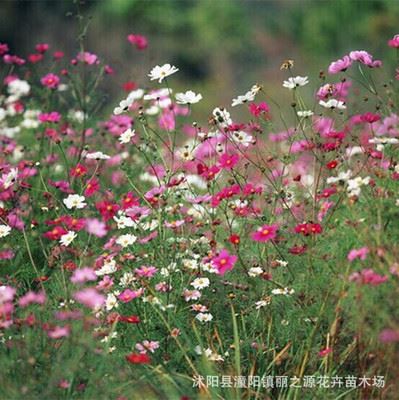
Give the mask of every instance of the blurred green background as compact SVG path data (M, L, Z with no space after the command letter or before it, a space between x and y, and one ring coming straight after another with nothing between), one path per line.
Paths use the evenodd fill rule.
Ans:
M104 0L80 2L80 7L85 17L91 19L86 40L86 49L96 53L116 70L117 74L112 85L107 88L111 97L122 97L121 84L130 79L145 87L149 85L147 74L152 66L169 62L179 67L181 72L172 79L176 88L197 90L204 94L205 100L199 107L208 112L210 107L230 104L231 98L247 90L255 81L263 84L270 93L281 92L281 84L286 75L286 71L280 71L281 62L287 58L296 60L294 74L303 75L313 74L314 85L320 69L326 69L330 61L353 49L369 50L376 58L388 59L388 66L394 67L396 53L386 46L386 41L399 31L399 1L395 0L325 0L146 0ZM76 55L78 24L73 14L77 11L75 1L0 1L1 13L0 40L9 43L13 52L23 55L33 52L34 45L39 42L49 42L53 50L63 50L70 56ZM150 47L144 52L136 51L125 38L130 33L139 33L148 37Z

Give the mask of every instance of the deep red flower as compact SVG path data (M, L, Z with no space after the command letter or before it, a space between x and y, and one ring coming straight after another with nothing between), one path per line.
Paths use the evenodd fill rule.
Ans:
M229 238L228 241L234 245L238 245L240 242L240 236L236 234L232 234Z
M130 353L130 354L126 356L126 360L130 363L135 364L150 364L151 362L151 360L148 354L134 353Z
M99 201L101 202L97 202L95 206L102 216L105 222L114 217L120 208L119 205L112 203L108 201Z
M133 324L137 324L141 322L140 318L138 316L134 315L129 315L131 316L120 316L119 320L123 322L131 323Z
M313 234L319 234L322 232L322 228L320 224L309 223L306 223L302 224L298 224L295 228L295 232L298 233L302 234L305 236L307 236Z
M329 169L333 169L337 167L338 163L338 161L334 160L331 161L326 164L327 169L328 168Z
M86 174L87 172L87 168L81 164L77 164L76 166L72 168L70 172L71 176L76 177L80 177Z
M68 231L61 226L55 226L52 230L47 232L43 234L43 236L51 240L58 240L60 239L62 235L66 234Z

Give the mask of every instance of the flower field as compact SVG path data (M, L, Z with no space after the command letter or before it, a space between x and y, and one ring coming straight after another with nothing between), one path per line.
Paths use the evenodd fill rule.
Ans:
M280 105L260 82L248 82L248 92L237 95L230 103L209 109L208 118L197 120L196 107L205 97L188 87L182 92L174 88L174 78L184 71L177 65L160 63L148 72L145 88L127 84L116 102L105 107L103 83L116 79L112 63L83 47L83 40L73 59L68 58L51 43L38 43L29 55L21 56L6 43L0 43L1 67L0 124L0 399L337 399L397 399L399 325L398 304L399 262L399 89L399 69L395 71L364 50L353 50L327 65L320 65L320 75L308 76L289 59L282 62L280 90L289 94L291 101ZM126 37L133 52L146 52L152 39L133 32ZM399 57L399 35L380 41Z

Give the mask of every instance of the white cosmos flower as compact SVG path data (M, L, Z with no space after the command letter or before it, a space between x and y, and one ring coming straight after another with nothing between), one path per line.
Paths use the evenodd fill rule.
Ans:
M65 247L69 246L70 243L76 238L77 234L73 231L68 231L68 233L61 236L60 241L61 245L65 246Z
M212 113L215 118L216 121L221 127L225 127L232 124L232 122L230 114L226 109L222 108L215 108Z
M283 82L283 87L287 88L291 90L301 86L304 86L309 83L308 78L309 77L305 77L297 76L295 77L291 77L287 80Z
M116 263L114 259L109 259L105 261L103 265L100 269L95 271L96 275L98 276L107 275L113 273L117 271L117 268Z
M117 297L113 293L109 293L107 296L106 303L105 301L106 310L109 311L113 309L113 308L117 308L119 306Z
M210 280L207 278L196 278L192 283L191 281L191 286L192 286L196 289L202 289L208 287L210 284Z
M68 209L74 209L72 208L80 209L84 208L87 204L84 202L86 197L75 194L70 194L67 198L63 200L63 202Z
M248 271L248 275L251 277L255 277L263 273L263 272L262 268L258 267L251 267Z
M0 225L0 238L1 238L5 237L9 235L11 231L11 227L7 225L2 225L4 224Z
M156 100L158 100L164 97L168 97L171 92L172 94L172 89L164 88L159 88L161 89L154 90L149 93L145 95L144 95L143 99L147 101Z
M134 128L133 130L129 128L124 132L122 133L118 139L121 142L119 143L125 144L130 143L131 139L135 136L135 132Z
M319 101L319 104L324 107L326 108L335 109L346 109L346 107L345 102L334 99L329 99L327 102L322 100Z
M345 171L347 172L340 172L338 176L336 177L328 177L326 181L327 184L335 183L340 182L345 182L349 179L350 179L352 175L352 171L350 170Z
M253 85L249 91L248 91L243 95L241 95L236 98L232 100L232 107L246 103L252 101L254 101L256 94L261 90L261 86L260 86L256 84L254 85Z
M117 228L119 229L123 229L127 227L136 227L137 225L136 220L135 222L132 218L128 217L122 213L123 212L118 211L118 217L116 216L113 217L114 221L117 223Z
M277 295L285 295L287 296L293 294L295 292L294 289L283 288L285 289L277 288L279 289L274 289L272 290L272 294Z
M233 133L232 138L236 143L244 145L246 147L250 146L249 145L254 143L254 139L253 136L250 135L243 131L237 131Z
M212 314L208 313L198 313L195 318L201 322L210 322L213 318Z
M111 157L101 152L94 152L92 153L87 153L85 157L88 159L103 160L109 159Z
M28 82L23 80L17 79L15 79L8 84L8 90L9 94L16 96L17 98L28 95L30 91L30 86Z
M399 139L395 138L385 137L378 137L380 138L375 138L369 139L369 143L376 144L397 144L399 143Z
M16 168L12 168L8 174L4 174L2 178L3 182L3 186L6 190L7 189L13 185L16 180L18 176L18 169Z
M120 235L119 238L115 242L124 248L136 242L137 238L137 237L131 234Z
M202 95L201 94L197 94L190 90L183 93L178 93L175 95L176 99L176 102L179 104L193 104L197 103L202 99Z
M310 117L314 114L311 110L310 110L306 110L302 111L297 111L297 115L300 117L305 117L303 118Z
M178 68L169 64L165 64L162 66L155 66L148 75L150 78L150 80L158 80L159 83L162 83L162 80L178 71Z

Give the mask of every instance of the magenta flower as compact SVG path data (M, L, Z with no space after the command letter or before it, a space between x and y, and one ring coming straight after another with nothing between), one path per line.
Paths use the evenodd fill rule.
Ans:
M40 122L46 122L57 123L60 121L61 117L61 116L58 112L52 111L54 112L46 113L40 113L38 117L38 118Z
M142 50L146 49L148 45L148 41L147 38L141 35L137 34L130 34L127 36L127 40L133 45L135 45L138 50Z
M218 163L221 168L230 170L231 169L237 164L240 158L238 154L234 154L230 155L226 153L225 153L221 155L218 161Z
M226 249L224 249L220 251L219 255L215 257L211 260L212 266L216 269L218 274L220 275L224 275L227 271L232 269L237 260L237 256L235 255L230 255Z
M92 288L87 288L80 291L76 292L73 296L74 299L81 304L82 304L87 307L93 309L97 309L101 307L105 302L105 296L99 293L96 289Z
M388 41L388 46L392 47L393 48L399 48L399 34L396 34L393 38Z
M52 73L50 73L42 77L40 81L42 85L47 87L51 89L57 89L59 85L60 81L60 78L56 75Z
M274 224L275 225L264 225L254 232L251 235L252 240L259 242L266 242L272 240L276 238L278 229L278 225Z

